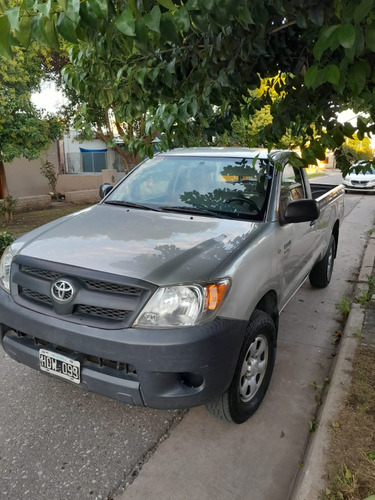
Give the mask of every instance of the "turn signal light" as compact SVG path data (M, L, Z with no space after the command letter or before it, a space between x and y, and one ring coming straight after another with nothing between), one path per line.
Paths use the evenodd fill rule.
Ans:
M219 282L221 283L212 284L205 286L205 309L213 311L218 307L224 297L226 291L228 286L228 282Z

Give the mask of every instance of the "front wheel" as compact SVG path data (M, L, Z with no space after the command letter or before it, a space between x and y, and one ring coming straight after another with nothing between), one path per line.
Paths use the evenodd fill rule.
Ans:
M248 324L243 344L241 349L236 368L231 384L227 390L215 400L207 403L208 410L216 416L229 422L239 424L245 422L259 407L265 395L270 382L274 366L276 353L276 330L275 325L271 317L263 311L255 310Z
M336 250L336 241L333 235L331 235L329 246L325 255L323 259L314 266L309 276L310 284L315 287L319 288L323 288L327 287L331 280L333 269Z

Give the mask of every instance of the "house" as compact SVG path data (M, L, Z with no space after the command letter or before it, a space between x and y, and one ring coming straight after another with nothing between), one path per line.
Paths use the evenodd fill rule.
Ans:
M117 154L113 149L108 149L102 141L87 141L80 143L75 140L74 135L70 134L50 146L48 150L37 160L29 161L24 158L17 158L13 162L5 164L5 168L10 196L18 200L16 211L34 210L49 207L51 203L51 188L46 177L42 175L40 169L42 162L47 161L55 166L57 178L56 191L59 195L58 199L64 199L68 202L75 203L94 203L99 201L99 186L106 182L114 184L125 175L123 163ZM3 197L2 189L0 184L0 198Z

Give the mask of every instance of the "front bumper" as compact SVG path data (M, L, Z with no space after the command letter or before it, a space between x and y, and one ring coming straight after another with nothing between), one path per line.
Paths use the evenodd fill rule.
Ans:
M346 191L366 192L370 192L375 193L375 186L370 186L357 184L353 185L352 183L343 181L343 184Z
M73 323L48 316L16 304L10 295L0 289L0 333L3 346L8 355L19 362L39 370L39 350L44 347L81 360L81 388L131 404L164 409L186 408L203 404L224 392L231 382L247 325L245 321L221 318L216 318L211 322L199 326L174 329L156 330L127 328L106 330Z

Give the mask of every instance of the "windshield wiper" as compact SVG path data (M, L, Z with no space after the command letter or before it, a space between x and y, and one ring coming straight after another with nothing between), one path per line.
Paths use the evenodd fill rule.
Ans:
M149 210L156 211L158 212L163 211L158 207L153 205L134 203L134 202L115 200L110 200L103 202L106 204L118 205L127 207L134 208Z
M231 216L233 214L224 215L216 211L210 210L209 209L180 206L161 206L160 209L164 211L179 212L190 213L199 215L203 215L215 217L220 218L227 218Z

